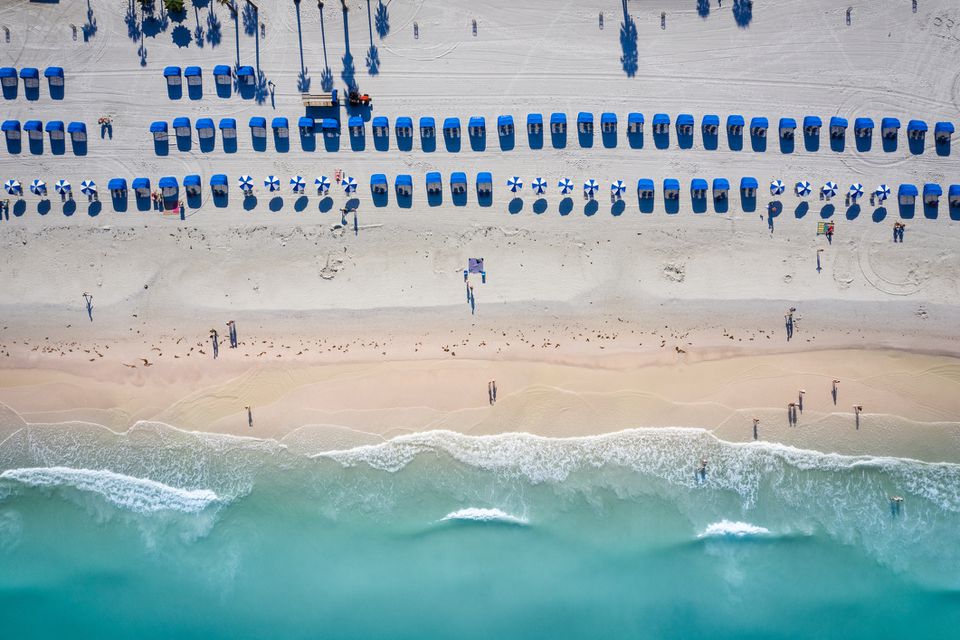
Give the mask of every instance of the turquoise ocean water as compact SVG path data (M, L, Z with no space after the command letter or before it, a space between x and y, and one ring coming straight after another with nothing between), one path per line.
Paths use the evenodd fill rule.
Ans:
M520 435L474 438L443 432L404 437L379 446L325 453L314 449L303 433L285 443L183 433L160 425L142 424L121 437L91 426L21 429L0 444L0 632L4 638L827 638L956 638L960 627L960 466L884 458L851 458L762 444L729 444L698 430L638 430L585 439L552 440ZM906 498L898 512L887 499L895 493ZM695 472L702 456L710 460L704 478Z

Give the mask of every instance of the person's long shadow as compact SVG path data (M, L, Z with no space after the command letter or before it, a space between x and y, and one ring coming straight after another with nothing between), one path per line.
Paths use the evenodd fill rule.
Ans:
M795 210L795 219L802 219L806 216L809 211L809 202L804 201L797 206Z
M558 207L558 211L561 216L568 216L572 212L573 206L573 199L570 197L564 197L560 202Z
M622 6L624 15L620 30L621 58L621 64L625 74L629 77L634 77L638 69L638 51L637 42L638 34L636 24L632 17L628 13L627 0L622 0Z

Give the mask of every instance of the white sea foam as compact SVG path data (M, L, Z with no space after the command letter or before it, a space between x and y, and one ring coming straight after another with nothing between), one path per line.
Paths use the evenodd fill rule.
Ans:
M525 518L513 515L496 508L479 508L471 507L452 512L443 517L440 521L464 521L487 522L494 522L518 525L526 525L530 522Z
M708 525L704 531L698 535L698 538L727 537L735 537L739 538L748 537L768 536L772 533L766 528L749 523L737 521L732 522L727 520L723 520Z
M176 511L186 513L198 513L219 499L215 492L204 489L188 490L170 486L148 479L124 475L105 470L78 469L63 467L9 469L0 474L0 479L5 479L36 487L68 487L84 492L96 493L115 506L139 513L151 513L161 511Z

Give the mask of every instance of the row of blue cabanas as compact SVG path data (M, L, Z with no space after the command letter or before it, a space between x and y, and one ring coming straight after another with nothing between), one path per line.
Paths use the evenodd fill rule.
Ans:
M188 66L182 70L180 66L166 66L162 72L169 86L180 86L185 78L188 85L198 85L202 83L203 72L200 66ZM249 84L255 84L256 74L254 67L247 65L237 67L235 71L228 65L215 65L212 74L217 84L230 84L234 76L240 81Z
M40 72L38 68L29 67L21 68L18 73L17 69L13 67L0 67L0 86L7 87L11 87L18 84L18 78L23 80L26 88L35 88L39 87ZM64 79L64 71L62 67L54 66L44 68L43 77L47 78L52 86L62 86Z
M213 137L215 128L220 129L224 137L236 138L237 122L235 118L222 118L216 126L212 118L200 118L193 125L189 117L179 117L174 119L170 125L165 121L155 121L150 126L150 131L156 140L166 140L171 127L177 137L190 136L195 126L200 138ZM302 133L312 134L318 130L327 135L339 135L340 125L336 119L326 118L319 120L305 116L298 119L298 127ZM274 117L270 123L270 127L278 137L289 137L290 127L290 121L285 117ZM262 137L266 135L268 124L266 117L255 116L250 118L248 124L254 137Z
M180 183L176 177L166 176L160 178L157 184L164 198L176 197L179 193ZM139 177L133 179L130 184L135 193L136 197L141 198L151 197L151 182L149 178ZM202 179L198 174L192 174L184 177L182 184L188 196L193 195L199 195L201 191ZM228 188L228 177L224 174L215 174L210 177L209 184L215 194L225 194ZM108 180L108 190L115 196L124 195L128 189L128 184L126 178L116 177Z
M6 120L0 125L0 129L4 134L7 140L19 140L22 131L27 132L28 137L32 139L40 139L45 130L53 140L62 140L65 136L65 132L70 135L72 140L76 142L85 142L87 134L86 125L82 122L70 122L66 127L63 121L49 121L45 124L39 120L30 120L23 123L22 128L19 120Z

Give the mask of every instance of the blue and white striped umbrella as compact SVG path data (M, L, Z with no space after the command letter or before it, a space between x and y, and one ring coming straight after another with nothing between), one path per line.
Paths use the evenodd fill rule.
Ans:
M584 182L584 190L587 194L592 196L599 188L599 183L593 179L589 179Z
M317 189L318 193L322 194L328 192L330 188L330 181L328 177L324 175L315 178L315 185Z
M44 181L38 178L33 181L30 186L30 191L36 195L46 195L46 185Z
M69 182L65 180L61 179L56 182L54 186L55 190L58 194L65 194L71 191L71 186Z
M772 195L780 195L784 193L785 189L785 185L782 180L777 179L772 181L771 180L770 189Z
M5 182L4 187L7 193L11 195L20 195L22 192L22 187L20 182L14 179L9 179Z
M822 192L824 196L829 199L837 195L838 189L838 185L831 181L827 181L822 188Z
M890 187L885 184L880 184L874 192L877 199L882 202L889 198L891 191Z
M268 188L270 192L278 191L280 188L280 182L279 178L273 175L269 175L264 181L264 186Z
M249 175L243 175L238 178L238 183L241 190L246 191L251 191L253 188L253 178Z
M538 177L533 180L531 187L538 195L543 195L547 188L548 184L542 177Z
M613 195L617 197L621 197L626 191L626 186L622 180L617 180L611 183L611 191Z
M355 192L357 189L357 182L352 176L348 176L342 179L342 184L344 189L347 194Z
M297 175L290 179L290 184L294 193L301 193L305 188L306 184L302 176Z
M863 196L863 188L862 184L858 183L853 183L850 187L848 192L851 198L855 200Z
M808 181L801 181L796 183L795 188L796 194L801 197L809 196L812 190L811 185Z
M563 178L558 181L558 186L560 189L562 195L566 195L571 193L574 188L574 184L571 179L567 178Z
M518 176L513 176L507 180L507 185L510 189L510 191L515 193L522 190L523 184L522 180Z
M88 179L81 182L81 192L85 195L91 195L97 192L97 188L95 182Z

